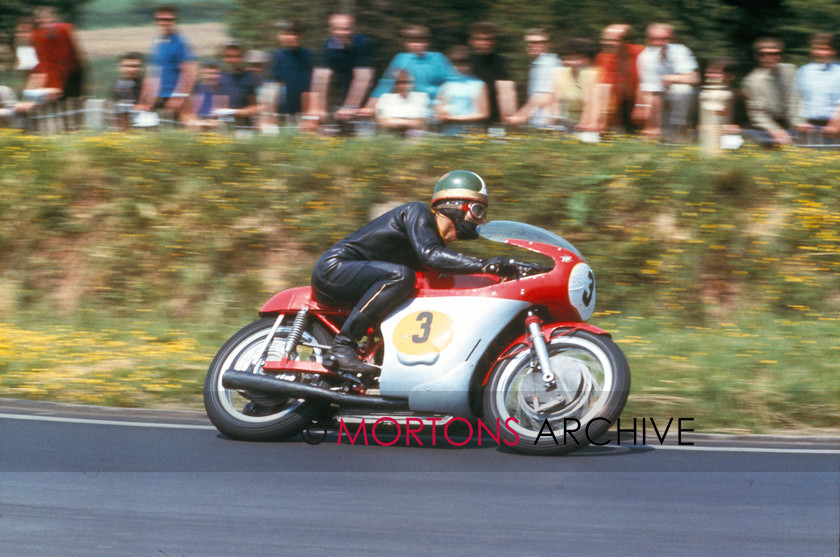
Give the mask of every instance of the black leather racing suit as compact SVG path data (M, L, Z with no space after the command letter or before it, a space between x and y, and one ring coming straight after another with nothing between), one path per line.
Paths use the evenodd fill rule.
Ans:
M415 286L415 270L425 267L449 273L468 273L481 271L484 261L458 253L445 247L437 225L436 216L425 203L413 202L398 207L384 214L332 246L323 254L314 267L311 282L316 300L333 305L355 306L341 333L355 340L360 339L369 328L378 324L393 309L410 295Z

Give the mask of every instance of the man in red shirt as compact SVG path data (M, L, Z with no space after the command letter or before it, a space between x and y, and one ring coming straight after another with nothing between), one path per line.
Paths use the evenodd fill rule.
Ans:
M46 88L55 90L53 96L57 99L82 96L82 65L80 53L74 38L72 25L57 21L54 7L40 7L35 10L35 29L32 34L31 40L37 54L38 64L32 71L26 89Z
M638 87L638 75L636 61L644 46L628 43L628 35L631 29L628 24L611 24L604 29L601 38L601 52L596 56L595 65L600 71L602 83L610 86L607 111L609 120L608 124L609 128L622 127L629 133L637 131L634 123L633 112L636 108L636 94Z

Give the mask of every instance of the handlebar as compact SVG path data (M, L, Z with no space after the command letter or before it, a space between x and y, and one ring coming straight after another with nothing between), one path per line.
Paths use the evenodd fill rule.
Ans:
M540 274L545 273L552 270L552 267L549 267L529 262L522 262L511 259L510 264L515 267L516 271L515 276L505 277L506 278L517 279ZM498 265L492 264L487 266L487 271L493 274L498 274Z

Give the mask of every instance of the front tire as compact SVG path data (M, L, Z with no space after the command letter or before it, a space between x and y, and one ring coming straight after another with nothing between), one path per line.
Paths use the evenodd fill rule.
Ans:
M520 452L535 454L562 454L581 448L605 433L623 410L630 388L630 371L625 357L616 344L605 335L599 335L583 330L560 330L546 343L555 380L550 386L544 383L542 370L531 364L536 358L526 344L514 346L505 353L511 356L500 358L493 367L484 394L484 410L491 423L498 419L507 426L501 429L505 444Z
M252 441L282 440L294 436L322 410L322 405L301 399L278 398L222 387L222 377L225 371L231 369L256 373L263 373L255 369L275 319L263 318L248 325L239 331L222 346L210 364L204 386L204 404L208 417L220 432L233 439ZM330 345L332 338L331 333L319 323L313 321L306 328L300 341L325 345ZM288 325L280 325L269 348L268 360L279 359L285 340L292 328ZM277 378L292 381L303 381L313 385L324 386L324 381L316 374L290 374L276 374ZM321 349L298 346L296 359L320 362L323 354Z

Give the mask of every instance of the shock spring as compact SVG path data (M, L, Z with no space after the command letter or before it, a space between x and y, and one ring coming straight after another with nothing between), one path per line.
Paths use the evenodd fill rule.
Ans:
M308 321L309 306L304 306L297 314L285 343L284 348L284 355L287 357L291 355L300 341L304 330Z

